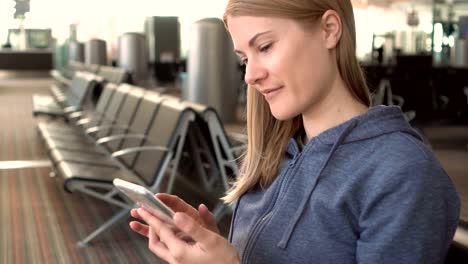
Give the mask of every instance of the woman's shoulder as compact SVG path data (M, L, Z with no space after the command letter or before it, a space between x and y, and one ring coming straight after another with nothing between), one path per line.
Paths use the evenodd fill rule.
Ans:
M440 182L451 185L451 181L448 176L443 167L429 146L413 135L402 132L394 132L375 137L355 145L351 144L346 152L351 153L354 161L359 160L359 167L368 176L363 179L357 175L356 180L369 182L372 185L383 185L391 183L400 184L407 182L411 182L421 184L431 184L431 182Z

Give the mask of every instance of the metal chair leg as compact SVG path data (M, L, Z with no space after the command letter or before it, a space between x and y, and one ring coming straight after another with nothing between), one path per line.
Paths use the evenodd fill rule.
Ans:
M78 247L83 248L88 246L90 241L92 240L102 233L106 231L113 225L124 219L123 218L130 212L130 209L123 209L115 215L110 219L98 228L85 238L78 242L77 245Z

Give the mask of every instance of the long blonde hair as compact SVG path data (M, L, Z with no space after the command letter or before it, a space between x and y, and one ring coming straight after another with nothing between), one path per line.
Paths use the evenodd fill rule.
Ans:
M341 38L336 48L336 59L339 72L346 85L355 97L365 105L370 106L370 95L364 76L356 57L356 38L354 16L350 0L229 0L224 15L224 21L227 26L228 16L256 16L275 17L291 19L310 25L319 20L327 10L335 10L342 20L342 33ZM247 123L248 145L243 157L238 177L223 199L227 203L231 203L250 189L258 185L263 188L271 184L275 179L286 148L288 139L302 126L302 120L299 115L291 120L283 121L278 120L273 117L263 96L255 89L248 87L247 96Z

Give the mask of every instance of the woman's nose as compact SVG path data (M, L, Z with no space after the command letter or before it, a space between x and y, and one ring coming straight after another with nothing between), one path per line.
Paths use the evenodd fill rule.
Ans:
M252 85L257 84L266 77L267 73L266 69L257 64L255 64L251 62L249 62L246 66L244 79L245 81L248 85Z

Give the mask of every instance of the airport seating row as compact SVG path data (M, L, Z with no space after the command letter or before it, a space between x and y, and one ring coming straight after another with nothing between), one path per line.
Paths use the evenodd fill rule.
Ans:
M73 77L68 86L61 86L54 83L50 88L50 94L33 94L32 98L33 104L33 116L44 115L55 117L64 117L73 112L81 110L89 94L89 91L93 90L97 86L103 84L103 80L101 77L85 72L76 72Z
M229 188L229 179L237 171L236 154L237 149L228 137L221 121L213 108L190 102L132 85L106 83L94 109L89 109L68 114L68 122L38 122L37 130L46 148L56 174L68 192L78 191L122 208L122 210L87 237L80 241L81 246L87 245L90 241L127 215L134 204L122 197L112 184L113 179L120 178L145 186L153 192L173 192L174 183L182 157L190 160L194 167L193 174L188 177L198 177L202 183L201 187L208 195L221 185L224 191ZM215 209L215 215L220 216L231 209L220 202Z
M98 75L105 79L105 81L118 84L123 83L131 83L131 75L127 70L122 68L103 65L91 64L87 64L80 62L74 61L70 61L66 68L60 71L56 69L49 71L54 80L60 85L64 85L68 86L73 77L75 73L79 71L83 72L87 72Z
M71 112L81 110L86 98L96 99L100 95L103 84L108 82L117 84L129 82L130 75L125 69L101 65L89 65L71 61L64 71L52 70L50 73L55 81L49 90L49 94L34 94L32 99L33 101L33 116L44 115L55 117L65 117ZM89 85L85 86L79 85L80 82L85 82ZM94 92L91 95L89 91Z

